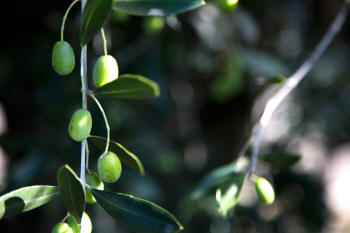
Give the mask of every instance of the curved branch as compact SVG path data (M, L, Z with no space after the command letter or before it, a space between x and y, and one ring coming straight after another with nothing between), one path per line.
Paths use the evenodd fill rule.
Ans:
M294 74L290 76L279 90L269 99L261 116L258 121L254 124L253 129L252 135L248 140L248 145L252 143L253 145L253 150L248 171L249 177L254 171L257 159L259 153L261 140L264 130L268 125L275 110L279 107L281 102L286 98L291 91L295 89L298 84L303 80L307 73L311 70L315 63L316 63L342 27L348 14L349 10L349 6L350 0L347 0L341 9L326 33L319 43L308 58L297 70ZM245 154L247 150L247 146L244 147L240 154Z

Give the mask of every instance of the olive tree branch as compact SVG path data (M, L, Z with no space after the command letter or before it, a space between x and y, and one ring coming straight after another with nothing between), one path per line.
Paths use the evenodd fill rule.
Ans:
M259 153L262 136L265 129L269 123L273 114L280 104L300 82L312 68L319 59L329 45L332 41L335 36L340 30L347 16L349 10L349 6L350 0L347 0L341 9L326 33L319 43L305 62L301 65L297 71L288 78L280 89L270 98L265 106L264 110L262 114L253 127L252 133L247 142L244 144L239 156L244 156L248 149L249 145L253 145L253 149L249 166L248 171L248 175L251 176L254 171Z
M87 82L87 45L84 45L81 49L81 73L82 93L82 108L86 110L87 110L87 87L88 89ZM80 178L83 183L84 187L86 185L85 176L86 151L85 153L86 145L86 139L82 141L81 146L81 155L80 174ZM83 12L86 2L86 0L82 0L81 9L82 13Z

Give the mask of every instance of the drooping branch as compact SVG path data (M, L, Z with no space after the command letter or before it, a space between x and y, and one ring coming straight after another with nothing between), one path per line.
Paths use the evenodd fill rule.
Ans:
M334 38L336 34L340 31L344 23L349 11L349 6L350 0L347 0L341 9L326 33L319 43L305 62L301 65L297 71L288 78L280 89L270 98L265 106L263 113L253 127L252 133L246 144L243 147L240 153L240 157L246 154L249 145L253 144L253 149L251 157L250 164L248 170L249 177L254 171L259 153L262 136L265 129L269 123L274 112L279 107L281 102L290 94L305 77L319 59Z

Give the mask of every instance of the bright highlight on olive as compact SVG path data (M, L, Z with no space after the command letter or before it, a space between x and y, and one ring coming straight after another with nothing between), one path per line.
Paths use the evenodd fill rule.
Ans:
M70 74L73 70L75 65L75 59L74 52L71 46L68 42L64 41L59 41L57 42L56 42L53 48L52 55L52 65L55 71L62 76Z
M82 218L81 221L81 231L80 233L91 233L92 231L92 224L90 219L86 212L83 212ZM67 222L71 228L73 232L71 233L79 233L79 224L78 223L73 216L70 215L67 220Z
M102 180L109 183L112 183L117 181L121 175L122 169L121 163L117 155L112 152L109 152L103 156L99 158L98 163L98 172Z
M93 74L93 79L94 83L97 88L101 87L104 85L117 79L119 73L118 66L117 62L113 56L109 55L104 55L99 58L96 63L94 67Z
M238 0L217 0L216 2L218 6L221 10L222 11L225 13L229 13L233 11L237 6L238 4Z
M56 224L53 228L51 232L52 233L75 233L72 229L68 224L63 222L60 222Z
M259 176L256 180L255 184L255 188L260 201L267 204L272 204L274 201L275 197L275 193L273 188L269 181L264 178L260 177Z
M92 119L91 115L89 111L84 109L78 109L73 115L70 121L68 129L70 137L74 140L80 142L86 139L90 134L92 126Z

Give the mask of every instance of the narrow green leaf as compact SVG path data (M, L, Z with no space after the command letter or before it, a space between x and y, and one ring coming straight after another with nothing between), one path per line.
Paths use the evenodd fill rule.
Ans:
M227 101L234 96L240 93L244 86L244 79L242 66L242 62L238 56L234 55L235 56L231 56L223 67L223 69L220 75L214 82L211 87L211 93L215 100L219 102L223 102Z
M285 76L281 74L277 74L277 75L270 76L266 79L268 83L274 84L278 84L283 83L286 79L286 77Z
M218 168L214 170L204 177L193 190L190 196L192 200L197 200L203 197L210 192L214 190L219 186L223 184L232 179L232 174L239 173L243 171L247 166L248 165L248 161L246 158L242 157L242 158L235 162Z
M269 154L265 154L260 156L259 158L260 160L269 164L273 166L283 168L291 166L298 162L300 160L301 156L296 154L284 153L273 153Z
M232 175L230 180L229 180L218 188L216 191L216 200L219 207L218 208L218 212L222 217L226 217L229 210L233 208L238 202L240 192L242 188L246 176L247 175L242 173L238 173Z
M154 82L140 75L132 74L124 74L119 76L116 80L105 85L95 90L95 95L99 95L105 97L115 98L128 99L142 99L158 97L159 95L159 86Z
M34 186L25 187L15 190L0 197L0 219L5 216L8 216L19 213L26 212L41 206L56 198L59 194L59 189L55 186L38 185Z
M92 189L91 191L98 204L122 226L131 231L137 233L173 233L181 231L183 227L173 215L161 207L149 201L134 197L130 195L123 194L103 191L95 189Z
M57 179L58 185L60 192L62 201L65 207L71 215L75 217L76 221L80 223L83 212L85 208L85 191L83 185L78 177L71 168L67 165L62 165L58 170L57 175Z
M95 33L97 33L105 23L112 8L112 4L113 0L88 0L84 9L82 16L80 31L80 45L83 46L88 43Z
M191 10L195 8L199 7L205 4L204 0L114 0L113 5L113 9L119 10L131 14L147 16L152 15L159 16L163 16L172 14L176 14Z
M142 175L144 175L145 174L143 165L142 164L139 158L120 144L116 142L111 140L109 146L109 150L117 155L121 161L131 168L137 171ZM90 136L89 139L93 142L96 147L102 151L104 151L106 144L107 140L105 138L97 136Z

